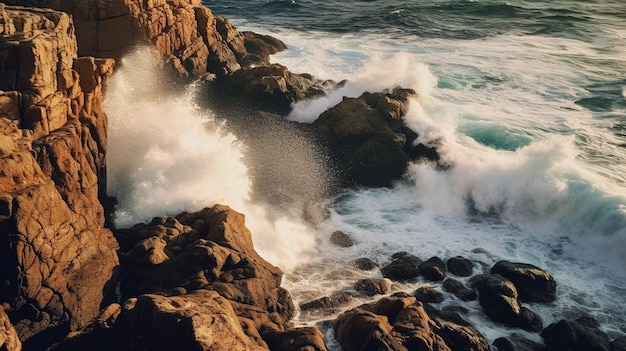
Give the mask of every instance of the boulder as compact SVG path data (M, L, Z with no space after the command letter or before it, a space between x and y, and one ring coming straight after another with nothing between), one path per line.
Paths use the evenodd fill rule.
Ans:
M284 331L274 330L269 330L262 333L261 335L267 344L270 350L291 351L325 351L327 350L322 333L316 327L302 327Z
M117 244L110 230L104 228L105 216L100 200L104 193L107 118L101 107L103 82L112 74L114 60L77 57L77 47L72 18L64 13L48 9L38 9L0 4L0 57L6 58L0 68L0 191L0 263L4 269L0 270L0 300L7 303L6 311L25 347L43 349L53 340L83 327L99 313L100 306L113 296L116 282Z
M409 98L417 96L413 90L397 88L392 91L386 91L378 93L365 93L357 98L344 98L342 102L322 113L313 124L319 140L327 146L342 173L342 181L345 185L388 186L395 180L400 179L407 167L407 162L414 159L435 157L436 153L412 153L416 149L412 143L418 136L405 126L402 119L408 108Z
M360 259L356 259L353 263L356 268L367 271L375 269L380 267L380 265L374 261L368 258L358 258Z
M446 264L447 266L447 270L451 273L457 276L464 277L468 277L472 275L473 271L473 265L472 261L468 259L461 256L456 256L449 259Z
M479 291L479 301L486 315L492 320L509 326L516 327L531 331L539 331L543 328L541 320L538 315L526 308L521 306L518 293L514 284L505 278L497 274L476 276L470 280L470 286Z
M442 293L431 287L420 287L414 292L413 296L415 296L417 300L426 303L440 303L444 301L444 297Z
M374 303L363 305L343 313L336 319L334 325L335 337L345 351L357 350L474 350L489 350L489 345L483 336L458 316L452 316L425 305L411 297L385 297Z
M137 350L267 350L267 346L258 344L249 337L244 331L235 312L227 300L220 296L216 291L198 290L189 294L179 296L141 295L126 302L114 326L114 332L122 349Z
M422 260L415 256L405 252L400 252L393 255L390 263L381 268L381 272L383 276L392 280L404 281L414 279L419 276L419 267L422 262Z
M278 64L268 64L270 65L257 66L244 68L232 73L220 81L224 84L224 88L240 96L243 91L247 100L263 110L285 114L289 112L293 103L308 98L319 96L324 96L328 90L334 88L334 83L329 86L322 81L308 74L296 74L289 71L285 66Z
M307 302L301 303L299 307L301 311L320 310L329 312L329 314L336 312L336 309L344 306L350 303L353 299L353 295L348 292L338 292L329 297L330 296L325 296Z
M442 281L445 277L445 264L439 257L433 257L423 262L419 266L419 273L423 276L428 280L435 281Z
M366 278L360 280L355 283L354 288L356 291L366 296L372 296L384 294L388 292L391 288L391 282L387 279Z
M583 316L573 321L562 320L551 324L544 329L541 334L549 350L562 351L580 351L584 350L591 351L610 351L611 347L610 340L607 334L599 329L599 324L596 319L590 316Z
M498 351L547 351L546 347L531 340L519 337L510 336L512 337L501 337L494 340L493 345L498 348Z
M354 243L350 236L341 231L334 231L330 236L329 240L333 245L341 247L350 247L354 245Z
M468 288L461 282L452 278L448 278L443 282L442 286L444 290L451 293L461 300L466 301L471 301L475 300L478 296L476 292Z
M491 274L498 274L510 280L516 287L519 293L521 302L553 302L556 298L556 282L552 276L548 272L533 265L522 263L516 263L505 261L499 261L491 269Z
M0 308L0 350L13 351L19 351L23 348L16 331L2 308Z

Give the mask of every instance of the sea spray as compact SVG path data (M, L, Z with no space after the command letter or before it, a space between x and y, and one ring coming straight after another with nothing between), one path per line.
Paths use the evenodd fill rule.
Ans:
M359 72L350 77L347 77L347 81L342 87L330 92L326 96L310 100L303 100L295 103L287 119L303 123L311 123L317 119L321 113L341 102L344 97L357 97L366 92L376 92L399 87L414 89L421 98L425 99L429 97L433 88L436 84L437 79L429 70L427 66L417 60L414 55L403 53L392 55L373 56Z
M140 48L122 58L120 65L106 86L105 109L109 117L109 149L107 157L107 192L118 200L114 215L114 224L119 227L127 227L139 222L147 222L156 216L175 215L183 211L195 211L220 203L246 214L246 224L252 232L256 249L264 258L286 270L305 260L314 242L313 230L302 219L302 208L278 209L258 199L263 197L253 193L259 189L246 162L246 145L227 129L224 121L217 118L214 113L195 104L196 92L193 85L181 89L168 80L161 63L149 48Z

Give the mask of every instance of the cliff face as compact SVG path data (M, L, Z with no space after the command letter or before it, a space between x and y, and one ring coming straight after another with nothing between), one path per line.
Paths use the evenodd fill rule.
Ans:
M50 10L15 7L0 5L0 138L0 282L0 301L14 324L19 338L24 341L52 327L61 332L78 329L97 315L118 261L116 253L117 244L110 231L104 228L104 212L98 196L104 177L106 142L106 116L101 108L102 83L112 72L114 60L78 57L73 23L67 14Z
M247 55L243 36L225 19L219 16L214 16L209 9L202 6L198 0L2 0L8 4L50 8L71 14L76 27L79 55L119 58L130 45L143 43L153 45L181 74L199 77L209 72L219 76L231 73L240 68L239 61Z

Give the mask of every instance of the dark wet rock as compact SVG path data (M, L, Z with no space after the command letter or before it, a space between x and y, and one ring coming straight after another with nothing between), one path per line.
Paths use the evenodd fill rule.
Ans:
M471 350L478 351L489 350L489 346L485 338L466 322L457 316L452 317L435 309L416 301L414 297L385 297L374 303L363 305L343 313L337 318L333 326L336 339L345 351L361 350Z
M452 278L448 278L443 282L442 286L444 290L451 293L460 299L464 301L470 301L475 300L478 296L474 290L467 288L464 284L459 281Z
M439 303L444 301L444 297L442 293L435 289L431 287L420 287L414 292L414 296L415 296L417 300L426 303Z
M472 261L468 259L461 256L456 256L451 258L447 262L447 268L449 272L457 276L463 277L467 277L472 275L473 271L473 265Z
M270 64L269 59L270 55L280 52L286 49L288 47L280 40L268 35L259 34L249 31L242 31L241 33L244 38L244 44L247 51L247 55L243 57L241 64L244 67L266 65Z
M408 161L422 158L439 159L435 149L419 150L419 146L412 146L418 135L403 124L402 118L406 113L410 98L418 96L413 90L397 88L392 91L386 91L378 93L365 93L357 98L346 98L337 105L322 113L313 125L320 140L327 145L339 169L345 185L388 186L395 180L400 179L406 170Z
M415 256L404 252L393 254L391 263L382 267L381 272L383 276L392 280L402 281L414 279L419 276L419 267L422 262L422 260Z
M583 316L573 321L561 320L546 327L540 334L544 339L545 343L549 350L562 351L610 351L611 347L610 340L607 334L599 329L599 324L596 319L590 316Z
M514 263L506 261L500 261L495 264L491 270L491 274L500 274L515 284L522 302L550 302L556 300L556 282L552 276L548 272L533 265L522 263Z
M532 311L522 306L515 285L507 279L497 274L491 275L481 275L470 279L470 286L479 291L479 300L484 312L491 320L511 326L518 327L531 331L540 331L543 327L540 318Z
M327 351L323 336L319 329L314 327L302 327L284 331L276 330L270 330L262 332L261 336L268 346L269 350L292 351Z
M611 342L611 351L626 351L626 336L623 336L616 339Z
M366 296L373 296L388 293L391 287L391 282L387 279L366 278L358 281L354 286L354 288L357 292L361 293Z
M330 309L334 307L330 297L326 296L319 298L303 303L299 306L302 311L312 310L325 309Z
M312 76L308 74L296 74L289 71L286 67L279 64L272 64L260 66L239 69L226 77L220 82L227 84L224 86L229 89L238 96L244 95L250 101L258 105L261 109L285 114L289 112L293 103L308 98L324 96L328 90L334 88L333 84L328 85Z
M423 276L428 280L435 281L442 281L445 277L445 264L439 257L433 257L425 261L419 265L419 273Z
M497 339L492 344L497 347L499 351L547 351L546 347L531 340L519 337L510 336L512 337L501 337Z
M374 261L368 258L359 258L354 261L354 266L358 268L359 269L367 271L375 269L380 267L380 265Z
M341 231L334 231L330 236L329 240L333 244L340 247L350 247L354 245L354 243L350 236Z

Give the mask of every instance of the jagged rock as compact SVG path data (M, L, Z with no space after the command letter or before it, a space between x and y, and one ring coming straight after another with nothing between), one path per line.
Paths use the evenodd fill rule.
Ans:
M243 215L234 211L227 206L218 205L193 213L182 213L175 218L169 217L156 218L148 225L137 225L130 229L117 231L123 253L121 257L123 263L121 291L126 297L136 296L143 293L163 293L168 294L189 293L199 289L214 290L229 301L238 316L251 321L255 334L264 325L272 324L281 330L294 313L294 306L290 296L280 285L282 272L259 256L254 249L250 232L245 226Z
M472 275L473 271L473 265L472 261L468 259L461 256L456 256L451 258L447 262L447 268L449 272L455 275L462 277L467 277Z
M350 247L354 245L354 244L350 236L341 231L334 231L330 236L329 241L333 244L340 247Z
M439 303L444 301L444 297L442 293L431 287L420 287L415 291L413 295L415 296L417 300L426 303Z
M366 296L373 296L388 293L391 287L391 282L387 279L366 278L360 280L355 283L354 288L356 291Z
M295 74L289 71L285 66L278 64L271 64L262 66L244 68L237 71L227 77L223 80L229 90L239 92L239 95L242 91L250 101L258 104L261 109L282 113L286 113L290 110L293 103L302 99L325 95L329 88L325 87L323 82L308 74Z
M519 337L500 337L493 342L493 345L497 347L499 351L547 351L546 347L531 340Z
M483 336L457 315L451 315L426 306L420 302L416 302L415 297L385 297L374 303L363 305L343 313L336 319L334 325L335 337L345 351L358 350L470 350L476 351L489 350L489 345Z
M445 264L439 257L433 257L423 262L419 266L419 271L421 275L428 280L435 281L442 281L445 277Z
M0 4L0 57L4 58L0 71L0 170L0 263L4 268L0 272L0 299L8 304L7 313L25 347L44 348L49 340L84 326L99 313L100 306L114 288L117 244L110 231L104 228L104 211L98 197L103 194L107 119L101 107L103 82L111 73L115 61L108 59L78 58L72 20L67 14L47 9L36 9ZM50 337L40 343L32 337L45 331Z
M103 56L119 58L132 44L149 44L178 71L185 76L202 77L208 72L223 76L238 70L247 54L244 35L221 16L214 16L209 9L201 5L199 0L154 0L148 1L134 0L4 0L8 4L51 8L71 14L74 19L78 40L79 51L81 55Z
M323 336L319 329L312 327L303 327L284 331L272 330L263 332L261 335L267 344L270 350L291 351L327 351Z
M599 329L599 323L592 316L584 316L572 321L563 320L551 324L544 329L541 334L549 350L560 351L611 351L611 345L608 335Z
M399 252L392 256L393 259L391 263L382 267L381 272L384 277L393 280L398 280L400 281L413 279L419 276L419 267L422 262L422 260L415 256L404 252Z
M9 319L2 308L0 308L0 350L11 351L19 351L22 349L22 345L16 332L14 328Z
M359 269L369 271L380 267L380 265L374 261L368 258L359 258L354 261L354 266L358 268Z
M491 274L500 274L515 284L522 302L550 302L556 300L556 283L553 277L548 272L533 265L522 263L515 263L504 261L499 261L491 269Z
M346 98L337 105L322 113L313 124L319 139L327 145L336 162L342 170L343 182L347 185L358 184L368 186L389 186L393 180L397 180L404 174L409 160L425 157L426 154L412 154L413 142L418 136L404 125L402 119L406 112L410 97L416 97L415 91L397 88L390 92L374 93L365 93L357 98Z
M462 283L457 280L449 278L444 281L442 285L444 290L453 294L460 299L464 301L470 301L474 300L478 297L476 292L468 288Z
M538 315L526 308L521 306L518 293L514 284L505 278L497 274L476 276L470 280L470 286L478 290L479 294L479 300L484 312L491 320L511 326L520 328L531 331L540 331L543 327L541 320Z
M286 49L288 47L280 40L268 35L263 35L248 31L243 31L242 33L244 37L244 42L247 52L247 56L245 56L241 66L246 67L264 65L269 65L269 59L270 55L280 52Z
M227 300L220 296L216 291L198 290L186 295L168 297L150 294L140 296L125 303L123 309L114 326L114 332L122 348L132 350L267 350L267 345L260 345L245 334L235 312Z

